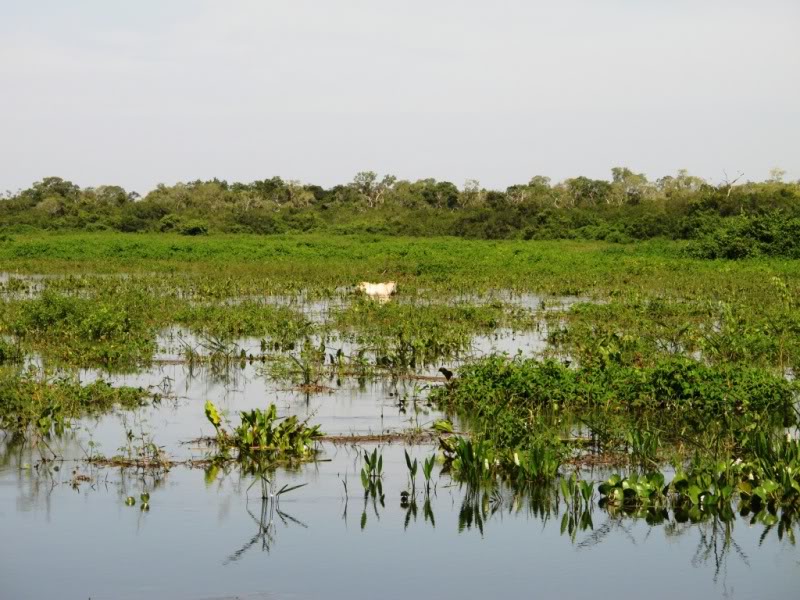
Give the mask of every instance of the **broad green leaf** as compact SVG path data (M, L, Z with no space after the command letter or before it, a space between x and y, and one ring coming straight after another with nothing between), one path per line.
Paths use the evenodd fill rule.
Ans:
M208 419L215 428L218 429L221 423L221 417L219 412L216 406L208 399L205 404L205 413Z

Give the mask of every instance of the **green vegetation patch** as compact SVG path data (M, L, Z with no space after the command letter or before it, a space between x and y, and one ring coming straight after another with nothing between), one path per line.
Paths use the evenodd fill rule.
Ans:
M740 259L764 256L781 256L795 259L800 258L800 218L790 216L781 212L750 216L742 215L727 219L721 223L719 227L690 245L686 250L689 255L706 259Z
M475 335L491 333L499 328L528 329L536 326L537 322L529 311L496 302L485 304L451 303L393 302L381 303L373 300L361 299L333 312L327 326L331 329L348 334L361 346L373 350L379 366L398 367L414 367L452 358L471 347Z
M462 190L451 182L428 179L406 182L388 174L380 178L375 172L359 172L352 181L329 188L274 178L255 182L198 181L159 186L141 198L115 185L84 189L59 177L48 177L21 191L0 195L0 228L18 235L32 230L149 233L195 241L209 233L240 233L270 235L294 233L310 233L406 236L453 236L478 239L514 239L537 240L568 239L603 240L619 245L656 238L702 240L693 251L699 256L737 259L754 255L798 256L797 240L800 191L799 182L784 182L781 170L775 171L767 182L724 182L716 186L683 171L651 181L644 175L623 167L614 167L609 180L575 177L556 183L540 175L498 191L483 188L475 181L468 181ZM34 256L43 249L35 244L22 244L14 248L17 257ZM178 244L180 251L202 257L204 245ZM80 248L86 257L95 251L90 248ZM13 240L4 235L0 245Z
M155 347L155 332L147 315L152 299L142 295L113 297L91 298L45 291L35 299L4 304L2 318L7 331L46 356L82 366L100 365L107 366L133 365L150 359Z
M772 277L763 288L750 290L747 295L732 294L725 300L713 301L709 298L687 298L635 293L614 296L608 303L578 303L565 314L549 315L549 341L557 352L573 357L583 366L598 366L612 362L630 365L652 365L655 361L678 355L689 356L696 354L708 362L716 364L732 363L784 370L794 367L800 352L800 315L795 292L780 278Z
M526 447L550 428L558 430L559 424L570 420L564 415L577 414L598 434L607 434L609 429L619 428L618 445L632 444L650 430L664 441L676 443L693 436L699 438L713 431L723 435L729 449L741 448L748 432L777 426L796 424L797 416L793 409L798 389L797 384L763 370L741 365L709 365L684 357L665 358L648 367L616 365L571 368L552 360L541 361L518 357L512 360L494 354L462 368L458 378L445 387L434 390L432 399L448 409L464 416L480 435L502 448Z
M114 387L102 380L82 385L75 377L47 377L34 370L23 371L2 369L0 373L0 429L24 436L31 430L45 437L55 434L61 434L69 424L70 419L105 413L116 406L130 409L144 405L149 395L144 389L129 387Z
M233 304L194 305L184 304L173 314L174 322L187 326L196 331L222 338L251 337L274 338L281 340L295 340L311 334L313 324L301 313L290 307L272 305L259 302L242 302Z
M217 445L223 460L229 451L235 451L237 460L260 466L262 471L271 464L280 461L301 461L313 459L315 452L315 443L323 434L318 425L310 426L293 415L283 418L278 417L276 405L272 404L265 410L257 409L240 412L240 425L226 427L223 421L223 416L211 401L205 401L205 415L215 429Z

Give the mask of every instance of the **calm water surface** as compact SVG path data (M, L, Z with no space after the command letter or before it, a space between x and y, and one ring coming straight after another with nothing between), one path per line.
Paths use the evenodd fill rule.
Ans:
M364 499L359 478L362 448L324 443L320 462L271 474L276 486L306 484L274 503L262 501L260 483L232 468L226 472L178 466L160 477L118 469L90 467L80 460L91 448L111 457L124 443L126 430L145 432L173 459L202 458L207 449L189 440L213 433L202 407L207 398L231 413L276 402L280 413L307 416L329 434L366 434L429 426L441 414L424 404L427 381L330 382L331 391L304 396L269 378L255 364L221 375L202 369L192 372L184 365L167 364L136 375L116 376L113 382L169 392L169 399L133 412L118 412L82 421L53 448L65 459L58 470L37 468L38 450L16 447L0 436L0 599L247 599L570 598L800 598L800 553L789 539L739 516L734 522L677 523L673 515L661 525L649 526L644 520L610 514L593 503L592 526L572 537L560 529L564 506L538 504L508 491L476 496L435 470L435 487L426 499L419 475L415 506L401 506L400 492L409 489L402 444L383 444L385 504ZM474 340L474 353L522 350L527 354L543 349L543 333L502 331ZM126 496L150 492L150 511L124 505ZM420 461L434 452L435 446L422 444L408 449ZM600 471L583 474L600 482L609 473ZM103 375L85 370L80 377L87 381ZM174 356L164 341L164 360ZM538 298L525 298L533 307Z

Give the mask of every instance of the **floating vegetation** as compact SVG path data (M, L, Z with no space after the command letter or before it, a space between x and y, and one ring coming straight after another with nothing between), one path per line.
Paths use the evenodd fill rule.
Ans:
M149 511L150 507L149 503L150 501L150 493L141 493L140 496L140 510L144 512ZM136 499L132 496L128 496L125 501L125 505L131 507L136 506Z
M70 425L71 420L84 416L102 414L117 406L128 409L143 406L148 400L157 397L141 388L114 386L100 379L83 385L75 376L49 376L34 368L20 370L3 368L0 372L0 429L23 437L30 435L44 439L62 434Z
M633 448L633 459L640 462L657 462L666 444L707 447L708 452L745 451L743 443L754 429L791 426L798 422L794 406L798 389L797 384L759 369L738 365L709 365L687 358L676 357L661 360L651 367L625 366L611 359L603 364L572 368L555 361L490 356L461 368L459 379L446 386L433 389L431 397L438 404L462 416L475 432L499 448L515 449L541 437L543 432L550 432L551 437L559 436L578 450L585 445L571 433L576 425L589 429L590 439L601 441L604 451Z
M307 421L299 421L295 415L280 419L277 415L277 409L273 403L266 410L256 409L240 413L241 423L232 429L225 428L221 414L211 400L205 403L205 412L209 421L215 428L217 445L223 457L231 450L237 451L239 460L251 460L256 463L265 464L281 461L292 462L313 459L315 443L323 434L318 425L308 426Z
M756 519L763 522L770 514L776 517L778 509L786 513L796 513L800 506L800 463L797 459L799 445L795 440L791 444L792 462L773 465L773 472L777 471L780 479L771 479L756 464L730 460L715 464L706 464L695 467L689 471L678 470L670 483L665 485L665 476L658 471L641 475L634 473L624 477L616 473L598 487L601 497L600 506L648 515L653 511L660 511L670 506L685 519L701 520L703 513L719 514L726 520L733 520L733 502L738 501L737 512L743 516L753 513Z

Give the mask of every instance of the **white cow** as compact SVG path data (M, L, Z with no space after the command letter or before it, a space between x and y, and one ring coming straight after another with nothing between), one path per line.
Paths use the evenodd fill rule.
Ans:
M377 283L362 282L358 284L357 289L369 297L385 301L388 300L390 296L396 293L396 282L390 281L392 282Z

